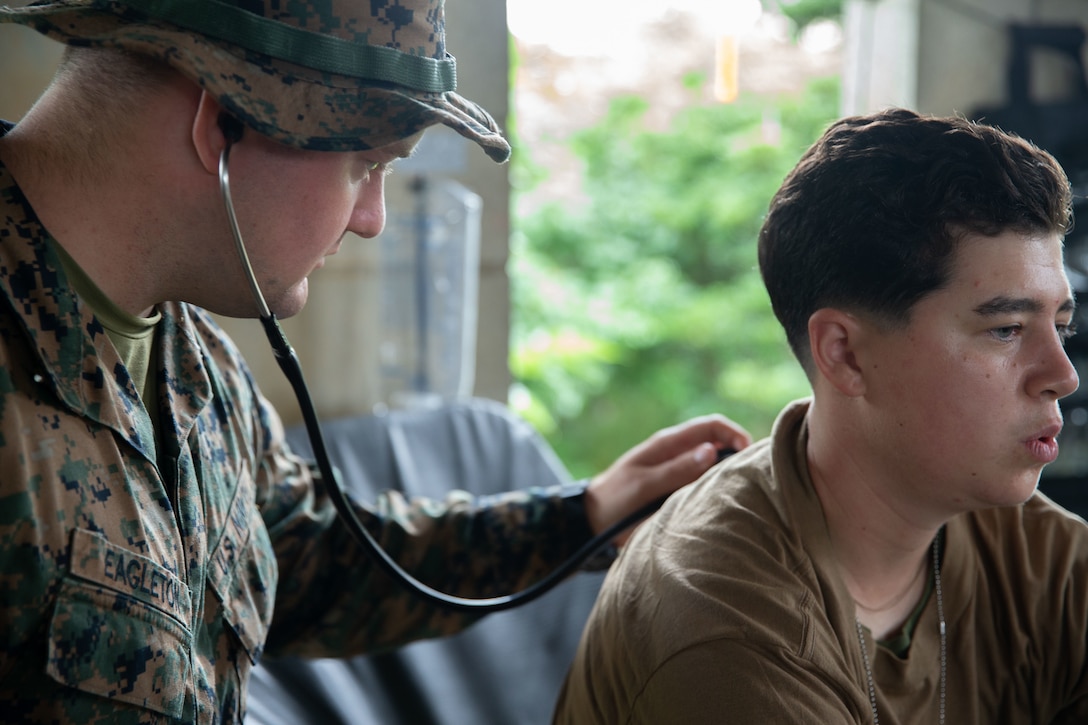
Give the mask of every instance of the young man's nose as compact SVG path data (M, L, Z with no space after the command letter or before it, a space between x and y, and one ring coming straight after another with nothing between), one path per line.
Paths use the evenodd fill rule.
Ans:
M1040 394L1052 396L1056 399L1061 399L1075 392L1079 386L1079 377L1075 367L1071 361L1059 336L1055 334L1053 339L1048 341L1044 355L1042 368L1036 379L1037 390Z
M384 175L380 169L371 173L366 181L359 186L355 204L349 224L348 230L364 238L374 238L382 232L385 222Z

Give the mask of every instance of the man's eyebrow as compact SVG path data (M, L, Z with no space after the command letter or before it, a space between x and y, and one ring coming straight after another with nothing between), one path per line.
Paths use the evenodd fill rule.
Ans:
M1004 314L1023 313L1041 313L1045 307L1042 302L1033 298L1014 298L1003 296L997 296L975 307L974 312L982 316L992 316ZM1064 301L1057 312L1072 312L1075 308L1075 301L1070 297Z
M389 144L375 150L387 152L397 159L407 159L414 155L418 148L418 139L414 138L410 138Z

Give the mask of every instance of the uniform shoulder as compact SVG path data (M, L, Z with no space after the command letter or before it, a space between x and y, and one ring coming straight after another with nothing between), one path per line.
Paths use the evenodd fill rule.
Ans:
M785 507L769 482L768 457L755 450L745 452L670 499L658 514L636 532L609 574L602 592L602 608L613 608L623 621L639 620L639 629L658 638L652 647L676 651L700 641L733 637L801 651L812 632L812 617L823 618L821 585L807 547Z

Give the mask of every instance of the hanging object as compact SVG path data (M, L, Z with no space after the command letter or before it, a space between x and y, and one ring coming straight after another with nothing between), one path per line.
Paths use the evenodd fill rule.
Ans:
M418 175L409 182L412 208L390 213L386 229L380 237L381 334L380 345L380 383L382 400L392 407L419 407L471 395L474 383L477 321L479 252L482 203L480 197L453 180Z
M735 101L739 94L740 39L753 29L762 15L762 6L759 0L722 0L709 15L707 22L717 33L715 53L713 90L715 99L726 104ZM707 17L705 7L702 16Z
M729 103L736 100L739 92L738 75L739 56L737 38L731 35L722 35L717 38L715 66L714 94L717 101L724 103Z

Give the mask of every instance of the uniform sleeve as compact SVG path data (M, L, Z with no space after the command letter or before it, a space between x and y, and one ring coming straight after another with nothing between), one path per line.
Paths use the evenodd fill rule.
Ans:
M477 615L450 611L417 598L370 561L336 513L320 476L286 447L278 418L265 402L261 414L266 446L258 482L259 504L275 550L279 573L273 622L265 650L269 655L341 656L382 651L419 639L451 635L478 619ZM478 501L465 492L451 492L444 500L408 499L396 492L384 493L375 502L354 502L357 515L385 551L417 578L436 590L460 596L489 597L514 593L539 580L589 539L590 533L580 497L568 487L523 490Z

